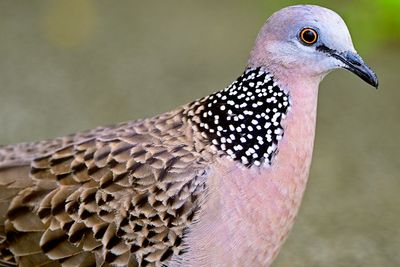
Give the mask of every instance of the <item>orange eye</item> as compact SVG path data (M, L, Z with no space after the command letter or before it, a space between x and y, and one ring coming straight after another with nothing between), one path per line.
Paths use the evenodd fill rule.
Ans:
M311 45L317 42L318 38L318 33L313 29L309 28L305 28L300 32L299 36L302 42L303 42L308 45Z

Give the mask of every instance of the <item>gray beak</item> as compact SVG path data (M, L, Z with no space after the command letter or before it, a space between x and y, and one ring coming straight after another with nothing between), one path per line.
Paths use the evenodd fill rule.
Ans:
M366 82L378 89L379 82L377 76L374 72L363 60L359 55L353 52L339 52L329 48L324 45L319 45L316 49L329 55L339 60L344 63L344 68L352 72L358 76Z
M343 53L332 53L331 55L345 64L344 68L352 72L358 76L366 82L376 88L378 88L379 83L377 75L374 72L363 60L358 54L350 52L347 52Z

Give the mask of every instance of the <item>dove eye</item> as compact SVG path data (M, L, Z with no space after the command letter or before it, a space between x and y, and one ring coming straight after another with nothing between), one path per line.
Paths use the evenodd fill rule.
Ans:
M305 44L307 45L311 45L317 42L318 38L318 34L316 30L309 28L306 28L302 29L299 35L300 40Z

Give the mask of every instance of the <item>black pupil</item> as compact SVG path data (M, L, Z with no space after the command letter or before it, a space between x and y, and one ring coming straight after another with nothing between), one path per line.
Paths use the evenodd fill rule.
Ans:
M315 42L316 38L315 33L311 30L305 30L303 33L303 40L309 43L311 43Z

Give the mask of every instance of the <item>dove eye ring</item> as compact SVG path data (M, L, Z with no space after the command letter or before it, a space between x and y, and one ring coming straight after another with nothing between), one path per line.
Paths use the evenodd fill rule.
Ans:
M318 39L318 34L316 30L309 28L305 28L301 30L299 34L299 37L302 42L307 45L311 45L316 43Z

